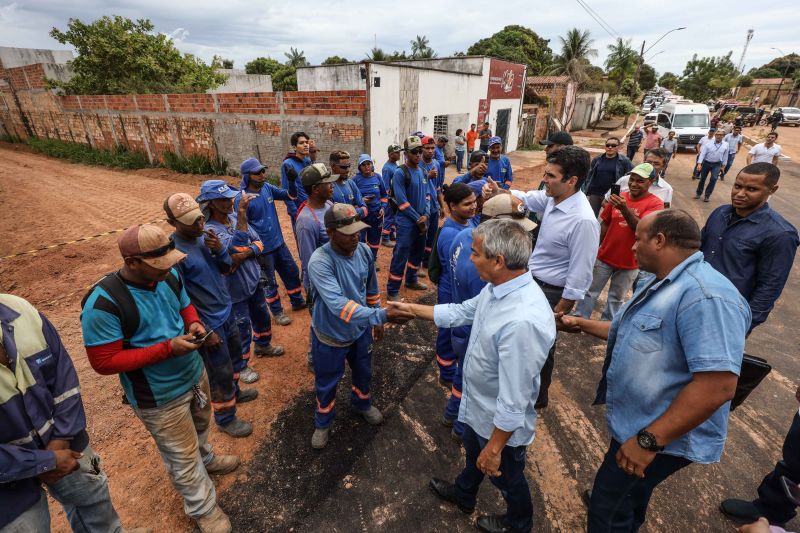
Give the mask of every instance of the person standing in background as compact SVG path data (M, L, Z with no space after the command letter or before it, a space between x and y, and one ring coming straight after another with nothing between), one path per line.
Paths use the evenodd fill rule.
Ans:
M382 180L389 202L394 202L392 191L392 178L396 170L399 168L397 163L400 160L402 148L399 144L391 144L387 150L388 159L382 168ZM386 208L384 215L384 219L381 242L382 245L390 248L394 247L397 235L397 230L395 222L395 210L391 208Z
M470 124L470 129L466 134L466 138L468 155L471 155L475 148L475 142L478 137L478 133L476 130L476 124Z
M455 159L457 172L460 174L462 170L463 166L464 157L466 150L466 140L463 135L463 130L459 128L456 132L456 136L454 141L455 145Z

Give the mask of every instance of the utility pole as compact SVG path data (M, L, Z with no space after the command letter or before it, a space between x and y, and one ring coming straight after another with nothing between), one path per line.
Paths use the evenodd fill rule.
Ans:
M644 59L644 52L645 42L643 40L640 53L635 74L633 81L634 81L631 88L631 93L630 97L632 102L634 101L636 90L636 86L638 83L641 67L643 63Z
M746 42L741 55L739 62L737 66L737 71L743 74L744 61L745 57L749 44L753 37L754 33L754 29L749 29L747 32Z

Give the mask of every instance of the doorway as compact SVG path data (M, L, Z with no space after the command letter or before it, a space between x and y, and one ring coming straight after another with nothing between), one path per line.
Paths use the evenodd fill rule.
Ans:
M502 109L498 110L497 115L496 130L495 134L501 138L503 142L503 152L506 152L508 136L508 132L511 112L510 108L506 109Z

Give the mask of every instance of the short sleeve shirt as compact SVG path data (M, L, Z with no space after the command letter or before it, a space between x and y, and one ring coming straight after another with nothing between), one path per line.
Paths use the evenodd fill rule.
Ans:
M608 229L598 251L598 259L615 268L629 270L639 268L632 248L635 241L635 235L618 209L614 208L611 203L607 203L601 213L600 219L607 225ZM641 218L652 212L663 209L663 202L657 197L650 193L638 200L631 200L629 193L625 192L620 195L626 199L628 208Z
M764 143L758 143L748 152L753 156L752 163L760 163L758 162L772 163L773 157L781 155L781 147L776 142L769 148L766 147Z

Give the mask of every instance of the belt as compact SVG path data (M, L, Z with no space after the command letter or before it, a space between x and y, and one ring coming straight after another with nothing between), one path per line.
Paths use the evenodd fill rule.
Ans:
M544 288L556 290L563 291L564 287L561 287L547 283L534 276L532 276L534 281L541 287Z

